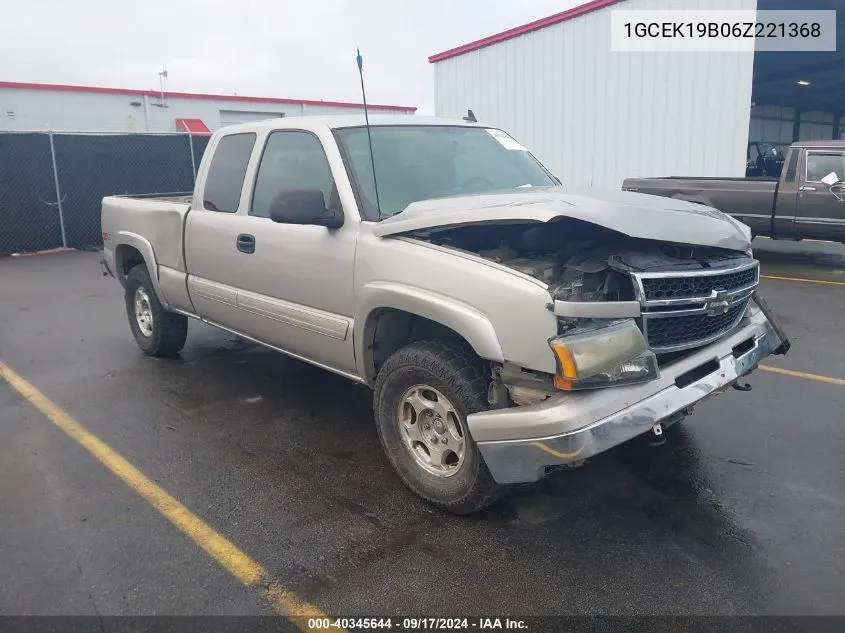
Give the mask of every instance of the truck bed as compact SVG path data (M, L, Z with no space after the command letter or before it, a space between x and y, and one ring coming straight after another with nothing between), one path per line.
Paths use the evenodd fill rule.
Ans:
M170 193L135 194L130 194L111 197L118 198L145 200L152 200L166 202L174 202L182 204L190 204L192 200L193 194L192 192L174 192Z
M164 193L104 197L102 204L102 230L104 234L104 248L107 259L120 255L110 252L110 242L116 242L105 237L124 237L120 241L136 248L143 254L146 247L157 266L164 266L181 271L185 271L184 244L183 235L186 216L190 208L192 193Z
M695 202L709 206L741 219L748 216L772 216L779 180L771 178L666 177L664 178L629 178L624 181L622 189L626 190Z
M667 177L651 178L646 180L671 180L704 181L720 181L743 182L747 181L758 182L777 182L779 178L765 176L753 177L697 177L675 176L669 176Z

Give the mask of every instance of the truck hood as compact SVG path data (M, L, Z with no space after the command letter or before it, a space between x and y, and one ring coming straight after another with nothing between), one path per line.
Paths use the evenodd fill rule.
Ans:
M476 224L545 222L565 218L579 219L636 238L723 248L744 252L750 248L750 228L713 208L685 201L625 191L591 191L577 192L559 187L551 187L434 199L411 203L403 212L377 223L373 234L384 237L417 231L432 231Z

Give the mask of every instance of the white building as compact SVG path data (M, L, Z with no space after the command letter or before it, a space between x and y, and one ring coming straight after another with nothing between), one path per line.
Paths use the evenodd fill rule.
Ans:
M40 131L44 130L82 132L185 132L206 133L226 125L275 117L323 114L351 114L363 112L361 104L355 103L231 95L185 93L164 91L142 90L0 81L0 131ZM412 115L416 107L375 104L368 104L369 108L382 114Z
M840 113L845 112L845 85L840 76L845 63L845 11L838 0L595 0L584 5L429 57L435 73L435 111L438 116L464 117L471 108L479 121L506 129L568 185L618 188L624 178L673 175L744 176L749 141L765 141L783 146L800 139L840 138ZM613 9L759 9L837 9L838 53L714 52L612 52L610 22Z

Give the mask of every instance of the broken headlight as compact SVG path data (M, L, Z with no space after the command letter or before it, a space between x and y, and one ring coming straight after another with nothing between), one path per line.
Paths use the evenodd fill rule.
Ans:
M548 342L557 359L557 370L554 380L555 387L565 390L588 389L644 382L657 378L659 374L656 357L647 347L643 334L632 318L585 330L576 330L572 333L553 338Z

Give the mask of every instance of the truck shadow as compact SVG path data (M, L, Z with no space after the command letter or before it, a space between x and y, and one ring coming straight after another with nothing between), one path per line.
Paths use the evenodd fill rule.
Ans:
M343 541L343 559L332 565L330 573L318 568L304 570L296 588L312 601L340 589L363 569L404 564L406 558L420 558L455 583L478 582L478 578L498 577L490 586L449 605L475 613L486 599L503 601L497 592L510 585L516 573L546 604L552 614L571 582L580 582L581 590L600 592L608 607L616 604L613 594L637 582L642 593L663 600L662 575L680 574L682 587L673 589L694 600L696 576L719 573L721 586L708 590L729 610L748 610L740 588L749 574L761 575L753 533L739 526L708 478L708 456L700 453L693 433L682 424L669 430L667 444L656 449L638 440L595 458L582 467L560 471L536 484L519 486L496 505L471 517L455 517L433 509L406 490L391 469L374 431L371 390L322 370L253 345L216 334L186 349L182 361L167 362L145 376L185 418L189 435L208 434L211 428L220 441L215 450L226 451L233 491L249 476L261 477L267 488L285 492L286 512L297 514L298 525L328 521L327 515L345 517L350 536L332 534ZM272 507L256 508L254 522L265 522ZM563 577L547 580L565 567ZM358 531L369 535L362 540L352 535Z

